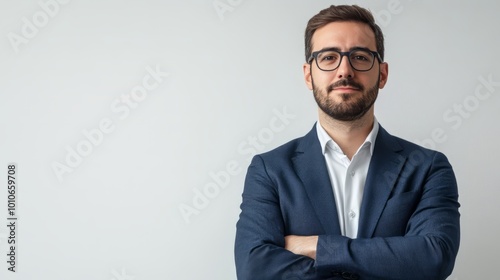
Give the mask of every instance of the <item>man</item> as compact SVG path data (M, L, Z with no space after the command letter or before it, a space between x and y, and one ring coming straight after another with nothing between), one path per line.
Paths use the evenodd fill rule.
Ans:
M441 153L429 150L388 134L378 123L374 115L374 104L379 90L385 86L388 76L388 64L383 61L384 53L383 35L370 12L357 6L331 6L312 18L308 23L305 34L306 48L306 62L303 67L306 85L313 91L318 107L318 122L306 136L294 140L274 150L254 157L249 167L242 197L241 212L237 227L235 247L235 258L238 279L263 280L268 279L445 279L452 272L459 245L459 207L456 180L447 158Z

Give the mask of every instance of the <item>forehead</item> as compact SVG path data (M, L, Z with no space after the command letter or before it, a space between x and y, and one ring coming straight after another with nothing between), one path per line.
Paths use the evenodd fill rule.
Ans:
M333 22L317 29L312 38L312 43L313 51L315 51L330 47L337 47L344 51L346 51L353 47L365 47L376 51L376 42L374 33L368 25L360 22L345 21L343 22Z

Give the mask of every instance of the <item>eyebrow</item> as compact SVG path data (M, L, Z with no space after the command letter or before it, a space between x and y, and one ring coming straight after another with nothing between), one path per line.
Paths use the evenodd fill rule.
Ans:
M342 52L340 48L336 47L326 47L319 50L320 51L333 51ZM355 47L351 47L348 51L357 50L361 50L372 51L368 48L363 46L353 46Z

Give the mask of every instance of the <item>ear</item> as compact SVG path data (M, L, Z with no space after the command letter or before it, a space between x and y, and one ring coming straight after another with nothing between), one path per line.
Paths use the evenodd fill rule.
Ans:
M387 82L388 78L388 63L384 62L380 64L380 71L379 84L379 88L382 89L384 88Z
M303 65L304 79L306 84L309 89L309 90L313 90L312 80L311 71L311 65L307 63L304 63Z

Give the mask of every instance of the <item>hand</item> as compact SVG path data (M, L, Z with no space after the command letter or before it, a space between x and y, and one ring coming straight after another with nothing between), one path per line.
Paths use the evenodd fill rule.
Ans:
M318 236L305 236L289 235L285 237L285 249L290 251L295 254L303 255L316 260L316 249L318 241Z

